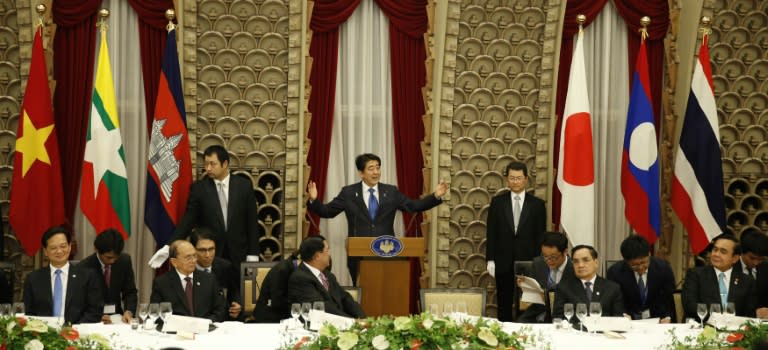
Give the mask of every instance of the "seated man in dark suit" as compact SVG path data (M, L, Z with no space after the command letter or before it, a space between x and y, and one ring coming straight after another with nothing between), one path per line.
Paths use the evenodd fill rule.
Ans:
M293 272L301 262L297 257L298 252L294 252L289 258L280 262L269 270L262 283L259 296L253 312L253 318L255 323L277 323L290 317L290 303L287 295L289 278Z
M66 323L92 323L101 321L103 307L103 295L96 277L92 270L83 267L71 265L68 260L71 249L70 234L69 230L63 227L53 227L44 233L41 240L44 253L50 264L28 274L24 286L24 297L25 311L27 315L63 317Z
M323 236L311 236L303 241L300 247L300 255L303 261L290 276L288 286L288 292L289 300L293 303L300 303L320 301L324 302L325 312L348 317L362 318L366 317L361 307L338 283L334 275L326 269L330 266L329 245Z
M533 278L545 289L544 298L545 304L531 304L521 315L516 321L526 323L534 323L551 322L552 316L550 310L550 303L549 292L554 291L559 282L564 279L571 279L575 278L573 267L572 263L567 254L568 239L564 234L557 232L547 232L541 245L541 256L535 257L532 262ZM518 279L519 286L521 279Z
M756 281L756 286L758 307L756 311L756 317L764 319L768 319L768 261L765 260L768 255L768 236L754 229L748 229L741 234L741 245L742 253L740 259L734 266L735 269L741 269L744 274L749 275Z
M197 227L191 238L191 242L195 247L197 254L197 263L196 267L199 272L212 273L216 280L221 292L225 296L228 306L228 314L229 318L234 319L240 318L242 308L238 301L240 300L240 293L238 273L234 268L230 261L222 257L216 255L216 246L215 237L209 229L204 227Z
M122 253L124 246L124 241L122 235L114 229L108 229L99 234L94 241L95 253L82 260L78 265L92 270L97 277L103 293L104 307L102 321L107 324L111 323L110 314L121 314L124 323L129 323L136 311L137 303L137 291L131 257L127 254Z
M596 275L599 266L598 253L592 246L584 245L578 245L571 250L571 254L576 278L563 280L556 286L555 303L553 318L563 318L563 305L567 303L581 303L600 302L603 316L622 316L625 312L620 287L615 283ZM570 320L576 323L576 316Z
M709 258L711 265L698 267L688 270L682 290L682 301L686 318L697 318L697 304L702 303L708 306L712 304L720 304L723 309L728 302L734 302L737 316L754 317L757 306L756 290L755 283L751 276L745 275L741 270L733 268L734 264L738 261L741 253L739 243L735 236L729 233L722 233L713 240L711 252Z
M154 280L150 299L152 303L171 302L174 315L191 316L210 319L215 322L224 321L226 316L226 307L224 298L221 294L214 276L208 273L196 272L196 250L189 241L178 240L171 243L169 250L170 261L174 268Z
M650 256L650 247L646 239L638 235L631 235L622 242L620 249L624 262L614 264L608 269L607 276L608 280L615 282L621 287L625 310L634 319L659 318L661 323L670 323L675 315L675 309L673 295L675 284L674 276L669 263L661 259Z

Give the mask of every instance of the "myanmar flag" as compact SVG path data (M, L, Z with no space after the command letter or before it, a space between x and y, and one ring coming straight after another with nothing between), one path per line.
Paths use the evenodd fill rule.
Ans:
M80 198L80 206L83 213L94 227L97 233L109 228L117 229L126 239L130 234L131 227L130 218L130 209L124 150L121 139L114 88L106 39L102 32L100 49L92 99L92 106L88 128L84 159Z
M42 29L38 28L34 37L29 76L27 83L18 124L17 137L15 148L9 222L27 255L33 256L41 246L40 240L45 230L53 226L64 224L65 220L59 150L55 126L41 34Z

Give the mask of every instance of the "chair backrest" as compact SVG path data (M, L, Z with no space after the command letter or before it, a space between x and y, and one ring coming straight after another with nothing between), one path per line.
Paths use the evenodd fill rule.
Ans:
M250 314L255 307L263 281L270 269L279 262L242 262L240 266L240 282L241 294L243 299L241 304L246 314Z
M603 273L603 275L607 275L608 270L615 264L623 262L623 260L605 260L605 270Z
M673 293L674 304L675 308L675 312L676 320L672 320L672 322L684 322L683 309L682 300L681 298L682 290L678 289L676 289Z
M14 299L15 273L16 268L14 263L10 262L0 262L0 303L12 303Z
M532 261L529 260L525 261L514 261L514 272L515 276L520 275L528 276L529 277L533 277L533 272ZM513 302L515 307L515 317L528 308L529 303L525 302L521 302L520 299L522 293L520 288L516 288Z
M343 286L343 289L352 296L353 299L359 304L361 303L362 297L362 291L361 287L345 286Z
M461 301L465 302L467 306L467 314L477 316L485 316L486 292L485 288L466 288L462 289L452 288L428 288L420 290L420 300L422 311L429 311L429 305L436 304L440 313L444 310L444 305L449 303L454 304L454 312L456 302Z

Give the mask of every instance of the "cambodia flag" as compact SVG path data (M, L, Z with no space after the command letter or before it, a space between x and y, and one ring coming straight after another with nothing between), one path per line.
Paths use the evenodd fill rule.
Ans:
M695 64L689 97L675 161L674 174L671 191L671 204L681 222L687 231L692 251L697 254L704 250L712 239L723 231L726 226L723 177L721 157L719 127L708 49L708 36L704 35L698 59Z
M156 104L151 131L147 168L147 184L145 204L145 223L153 234L158 246L166 245L184 213L192 180L191 159L189 142L178 60L175 31L173 28L168 33L163 59Z
M654 243L660 234L660 204L659 165L657 139L654 121L654 110L651 100L650 82L645 41L643 40L640 45L633 78L622 155L621 188L625 203L625 215L632 229L647 240L650 244Z

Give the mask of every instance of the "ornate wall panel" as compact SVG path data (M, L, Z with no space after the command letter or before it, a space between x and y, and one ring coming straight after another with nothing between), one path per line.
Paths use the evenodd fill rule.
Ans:
M197 92L196 142L197 166L199 176L204 173L203 152L210 145L216 144L225 146L230 154L230 167L233 174L247 178L253 183L258 203L258 217L265 234L260 243L264 260L276 260L283 251L285 180L297 182L295 172L287 176L286 163L295 163L296 145L291 154L291 162L287 158L288 130L296 130L298 108L291 108L292 123L288 124L288 96L297 97L295 89L289 93L289 82L297 83L301 77L296 71L289 72L289 3L281 0L249 1L245 0L223 1L204 0L197 3L195 59ZM292 38L291 44L294 48L297 42ZM291 215L295 219L295 209Z

